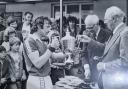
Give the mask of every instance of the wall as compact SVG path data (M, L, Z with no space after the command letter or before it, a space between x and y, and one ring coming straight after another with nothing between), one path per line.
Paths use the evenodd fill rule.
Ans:
M34 14L34 18L39 17L37 16L42 16L43 15L44 16L51 17L51 4L49 3L37 3L35 4L7 4L6 7L6 12L23 12L23 13L27 11L29 11L33 13Z
M127 8L126 0L98 0L94 2L94 13L96 13L102 20L104 18L105 10L109 7L115 5L113 6L117 6L121 8L126 14L127 10L126 12Z
M37 17L42 15L44 16L51 17L51 3L39 3L35 4L7 4L6 7L6 11L9 12L22 12L29 11L33 12L34 16ZM126 12L127 5L126 4L126 0L96 0L98 1L94 1L94 13L95 13L102 19L104 18L104 14L106 9L111 6L113 5L118 6L125 12Z

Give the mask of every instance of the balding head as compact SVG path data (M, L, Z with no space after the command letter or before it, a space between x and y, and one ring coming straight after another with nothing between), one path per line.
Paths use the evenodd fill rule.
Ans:
M89 37L94 38L96 37L96 34L99 28L99 17L96 15L88 15L85 20L86 30L84 34L88 35Z
M99 20L99 17L96 15L88 15L85 20L85 25L90 26L94 26L92 25L98 24Z
M109 29L113 31L121 22L123 22L125 15L125 14L120 8L115 6L112 6L106 10L104 18L104 21Z
M104 19L111 19L116 16L121 19L123 20L124 16L125 18L125 14L119 7L113 6L112 6L106 10Z

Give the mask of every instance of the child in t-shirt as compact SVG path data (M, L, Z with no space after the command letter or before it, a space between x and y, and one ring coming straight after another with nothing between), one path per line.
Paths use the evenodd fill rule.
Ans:
M21 55L19 50L21 42L19 39L20 38L14 37L12 37L9 41L10 49L9 53L7 55L8 59L10 63L10 75L11 81L9 87L10 85L10 89L21 89L22 85L22 80L25 80L26 79L25 72L23 68L23 59L22 55Z

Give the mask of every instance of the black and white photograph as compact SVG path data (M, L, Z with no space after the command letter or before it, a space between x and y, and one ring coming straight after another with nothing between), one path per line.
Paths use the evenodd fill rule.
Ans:
M0 0L0 89L128 89L128 0Z

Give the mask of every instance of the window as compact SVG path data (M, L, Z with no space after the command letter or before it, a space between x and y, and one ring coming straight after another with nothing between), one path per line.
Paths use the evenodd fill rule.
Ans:
M18 23L22 23L22 12L6 12L5 15L6 20L9 16L13 16L18 22Z
M67 5L67 13L70 13L68 14L75 12L77 12L78 14L79 10L79 5Z
M87 15L93 12L93 7L94 7L93 3L77 3L67 2L69 3L64 3L63 8L64 13L62 14L65 16L69 16L69 15L77 17L77 18L79 21L78 25L80 28L84 27L84 20ZM55 17L59 18L60 13L60 9L59 4L55 4L54 6L53 4L53 8L54 8L52 12L53 12L52 16L53 14L52 18L53 17L57 18Z
M85 4L81 6L81 9L84 10L93 10L93 4Z
M82 4L81 7L81 25L80 23L81 29L83 29L84 31L85 27L84 21L87 15L91 13L93 13L93 4Z
M60 15L60 7L58 6L54 6L54 18L59 19ZM63 6L63 15L65 11L65 6Z

